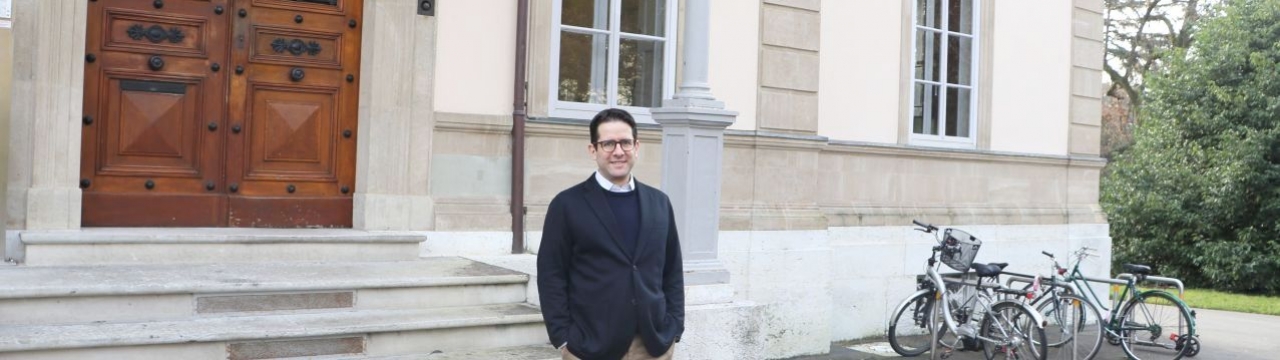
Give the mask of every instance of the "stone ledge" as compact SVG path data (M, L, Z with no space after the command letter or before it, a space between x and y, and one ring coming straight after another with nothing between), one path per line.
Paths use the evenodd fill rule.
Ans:
M9 267L0 268L0 299L61 297L178 294L189 293L208 294L245 292L300 291L502 284L522 284L528 281L529 275L459 258L442 257L413 261L385 262L331 263L170 265Z
M445 308L422 310L367 310L331 313L207 318L182 321L135 323L113 323L42 326L0 326L0 353L7 352L107 347L280 339L310 338L340 335L397 332L539 323L543 320L538 309L524 304Z
M421 354L386 356L346 357L340 359L361 360L461 360L480 359L503 360L561 360L560 351L547 344L542 345L535 345L489 349L442 352L427 354Z
M79 230L21 231L18 236L24 244L204 244L228 244L251 243L257 244L286 243L418 243L426 240L426 236L418 232L395 231L369 231L345 229L260 229L235 228L92 228Z

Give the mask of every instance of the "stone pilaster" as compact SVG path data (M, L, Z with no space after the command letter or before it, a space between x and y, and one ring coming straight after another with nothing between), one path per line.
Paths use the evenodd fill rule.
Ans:
M9 165L7 199L9 229L71 229L80 227L81 193L78 184L81 132L79 119L82 115L84 68L85 29L87 21L87 2L66 0L17 0L13 2L14 29L13 91L8 161Z
M667 105L662 108L653 110L654 120L663 126L662 189L671 199L676 214L676 224L680 232L687 283L691 285L712 284L723 284L728 282L728 273L718 259L720 186L724 141L724 129L733 123L738 113L721 109L689 107L678 107Z
M757 130L816 136L818 127L819 91L820 6L819 0L764 0L761 6L760 60L759 65L760 85L758 98L757 121Z
M737 112L725 110L723 102L716 101L710 91L707 78L710 6L709 0L687 0L685 4L685 22L684 37L681 42L683 70L680 75L680 87L674 99L665 102L663 107L652 110L652 116L662 127L663 160L662 165L662 187L672 201L681 238L687 285L727 284L729 280L728 273L718 259L719 214L721 173L724 147L723 130L731 125L737 117Z
M1105 90L1101 81L1105 49L1104 38L1104 8L1102 0L1074 0L1072 10L1072 25L1071 89L1069 105L1069 126L1068 151L1074 163L1088 164L1095 161L1100 154L1101 146L1102 97ZM1102 171L1096 167L1082 166L1073 166L1068 169L1069 183L1067 194L1069 224L1106 224L1105 215L1098 203L1099 191L1097 185Z
M1071 42L1072 47L1069 152L1072 155L1099 156L1101 141L1101 112L1103 91L1101 80L1104 56L1104 32L1102 0L1074 0L1072 10L1073 28Z
M415 1L391 0L365 0L359 108L359 131L357 155L357 184L354 199L354 228L369 230L425 230L433 228L433 201L429 193L429 178L434 119L433 92L437 18L417 15ZM448 16L438 11L436 16Z

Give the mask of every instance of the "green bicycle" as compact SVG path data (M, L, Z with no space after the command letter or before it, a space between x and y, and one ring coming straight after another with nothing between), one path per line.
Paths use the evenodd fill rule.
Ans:
M1157 289L1139 290L1137 284L1147 280L1168 282L1177 280L1152 276L1150 266L1125 263L1121 279L1103 279L1084 276L1079 266L1085 258L1095 256L1089 248L1085 247L1073 253L1076 260L1070 271L1059 265L1053 254L1042 252L1053 260L1055 273L1049 277L1034 277L1021 274L1005 273L1014 277L1008 281L1033 282L1039 278L1043 290L1030 302L1057 329L1070 329L1057 332L1048 340L1050 347L1057 347L1069 341L1083 344L1085 349L1093 348L1082 359L1092 359L1100 346L1099 335L1104 335L1111 345L1120 345L1130 360L1173 360L1197 355L1201 347L1195 330L1195 312L1177 297L1166 291ZM1125 287L1113 301L1104 301L1089 283L1105 283L1117 290L1121 284ZM1103 316L1088 308L1102 309Z

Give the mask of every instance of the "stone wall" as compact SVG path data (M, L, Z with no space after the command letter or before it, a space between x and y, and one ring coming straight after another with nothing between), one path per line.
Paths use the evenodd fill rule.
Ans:
M8 138L11 108L10 103L12 80L13 48L11 0L0 0L0 142ZM7 170L8 148L0 145L0 203L4 203L5 188L7 183ZM3 240L0 240L0 263L4 262L6 252ZM7 218L6 206L0 206L0 219ZM4 222L0 222L0 230L6 229Z

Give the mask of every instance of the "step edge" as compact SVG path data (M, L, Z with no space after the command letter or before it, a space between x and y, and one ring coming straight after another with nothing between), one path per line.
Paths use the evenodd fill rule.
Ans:
M21 242L26 245L143 245L188 244L226 244L230 245L253 244L314 244L318 243L327 244L414 244L426 241L426 237L402 237L390 238L386 237L368 238L355 238L347 236L336 236L334 237L281 237L259 238L218 238L214 237L204 238L160 239L136 238L132 237L110 238L77 239L55 238L36 238L22 237Z
M432 321L430 320L391 324L374 324L340 327L309 327L304 330L291 332L276 330L232 331L196 337L159 337L153 336L122 339L98 339L70 345L51 342L40 341L21 343L0 343L0 353L61 350L108 347L141 346L192 343L252 341L264 341L329 337L348 335L430 330L539 323L543 321L542 313L490 316ZM197 320L169 321L190 323L194 327L201 326ZM537 310L528 304L515 304L506 307L527 307ZM266 315L274 317L288 317L300 315ZM494 304L472 308L494 308ZM394 310L373 310L383 312L397 312ZM352 311L352 313L371 312L366 311ZM255 316L246 316L240 318L249 318Z
M248 230L198 229L186 232L158 231L149 228L133 231L126 229L109 229L22 231L17 235L24 244L32 245L95 244L190 244L197 243L228 244L319 243L418 243L428 240L425 234L410 232L382 232L355 230L336 230L326 229L322 232L308 233L305 229L297 231L284 232L269 230L254 231Z
M497 359L490 356L510 351L520 351L535 352L539 355L545 355L547 359L560 359L560 351L551 346L551 344L543 344L514 346L493 348L455 350L451 352L443 352L436 354L413 354L387 355L337 356L333 359L356 360L401 360L424 359L454 359L460 356L467 356L466 359ZM286 358L276 360L300 360L300 358ZM478 355L488 355L491 357L475 357Z
M55 298L109 296L141 296L187 294L199 295L274 292L317 291L353 291L373 289L394 289L413 288L527 284L530 279L530 275L520 274L490 275L471 277L455 277L420 279L416 278L408 281L388 281L380 279L376 281L341 281L313 284L269 284L255 283L204 285L199 284L187 286L159 287L138 286L121 288L118 284L106 284L98 286L54 289L17 289L0 287L0 300Z

